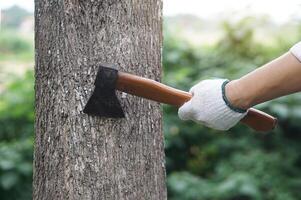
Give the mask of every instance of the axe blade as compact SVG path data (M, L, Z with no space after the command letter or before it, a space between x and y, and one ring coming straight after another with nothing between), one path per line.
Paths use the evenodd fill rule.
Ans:
M100 66L97 75L94 85L96 86L83 111L85 113L89 115L104 117L113 118L122 118L125 116L115 92L116 83L118 76L118 72L116 69Z

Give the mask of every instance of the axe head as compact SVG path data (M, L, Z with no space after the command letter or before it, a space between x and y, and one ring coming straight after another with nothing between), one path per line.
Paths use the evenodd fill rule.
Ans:
M115 92L116 83L118 78L118 70L108 67L100 66L98 71L94 85L96 86L83 111L85 114L103 117L116 118L120 118L124 117L124 113L122 109L118 99Z

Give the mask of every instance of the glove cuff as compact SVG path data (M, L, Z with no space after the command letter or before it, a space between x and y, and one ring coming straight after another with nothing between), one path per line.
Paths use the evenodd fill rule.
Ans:
M221 87L222 87L222 97L226 105L232 110L239 113L244 113L248 110L240 108L239 108L232 105L228 99L226 95L225 86L231 81L227 80L224 82L223 83Z
M290 49L290 51L301 63L301 42L300 42L296 44Z

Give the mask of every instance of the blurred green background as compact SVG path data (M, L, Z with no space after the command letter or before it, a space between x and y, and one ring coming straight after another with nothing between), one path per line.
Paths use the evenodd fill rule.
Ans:
M167 176L168 196L172 200L301 200L301 94L297 94L282 98L257 106L261 109L278 117L280 125L272 132L264 134L256 133L243 125L239 125L226 132L218 132L193 123L180 121L177 116L177 111L174 107L164 106L164 126ZM245 16L235 20L225 17L208 24L199 18L191 15L180 15L172 17L164 17L164 44L163 55L164 75L163 79L165 83L180 89L187 90L201 79L216 77L235 79L278 56L287 51L291 46L301 38L301 21L296 20L275 25L267 16ZM34 63L33 36L33 14L18 7L12 7L2 11L2 20L0 32L0 199L11 200L24 200L31 199L32 185L32 177L34 105L34 88L33 67Z

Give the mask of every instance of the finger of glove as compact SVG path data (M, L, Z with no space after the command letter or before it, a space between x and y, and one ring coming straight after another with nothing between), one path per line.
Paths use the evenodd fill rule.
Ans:
M226 131L230 129L231 127L222 126L218 126L214 124L205 124L205 126L206 126L213 129L221 131Z
M203 81L202 81L192 87L189 91L189 92L193 94L197 92L199 92L208 87L209 84L210 86L210 81L212 80L205 80Z
M192 119L193 114L192 112L192 108L191 101L189 101L187 102L179 108L178 113L179 118L182 120L188 120Z
M203 83L203 81L200 82L192 87L190 88L189 92L193 94L195 93L193 92L196 92L200 87Z

